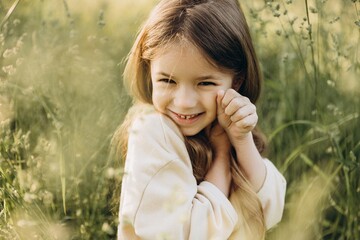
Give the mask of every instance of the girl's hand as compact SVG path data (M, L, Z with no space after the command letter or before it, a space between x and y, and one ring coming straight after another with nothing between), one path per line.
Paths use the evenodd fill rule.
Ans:
M251 135L251 131L255 128L258 118L255 105L251 103L249 99L241 95L233 89L229 89L225 91L219 91L217 95L217 116L219 124L224 128L227 133L230 140L233 146L235 146L252 136Z
M263 160L258 150L257 149L253 140L251 131L255 128L258 118L255 105L251 103L249 99L241 95L233 89L229 89L225 91L219 91L217 97L217 118L219 123L224 129L229 137L230 141L236 152L237 161L245 176L251 184L255 192L259 191L264 182L266 174L266 168Z

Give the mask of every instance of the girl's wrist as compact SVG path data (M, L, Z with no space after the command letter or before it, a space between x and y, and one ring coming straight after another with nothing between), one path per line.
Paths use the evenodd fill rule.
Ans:
M213 174L224 176L226 178L231 177L230 164L230 154L226 154L228 155L218 155L215 157L214 157L212 165L208 173Z
M242 149L244 147L248 147L253 144L255 144L253 138L251 131L244 136L243 137L234 139L233 143L232 141L232 146L233 146L235 150Z
M209 170L205 176L204 180L209 182L215 185L218 189L222 191L227 198L229 195L232 176L231 177L230 166L229 164L223 164L227 161L220 160L222 161L214 161L212 165Z

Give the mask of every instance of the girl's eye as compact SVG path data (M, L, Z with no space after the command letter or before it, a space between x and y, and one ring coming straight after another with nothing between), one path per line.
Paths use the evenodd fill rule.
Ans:
M202 86L215 86L217 85L213 82L203 81L205 82L200 82L199 85Z
M175 84L176 82L174 80L170 79L161 79L158 81L165 83L171 84Z

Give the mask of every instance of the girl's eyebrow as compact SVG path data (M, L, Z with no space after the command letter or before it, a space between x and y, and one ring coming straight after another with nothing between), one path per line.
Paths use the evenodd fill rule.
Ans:
M216 77L213 75L205 75L203 76L198 77L194 80L198 80L198 81L211 79L216 80Z
M166 72L159 72L156 74L161 75L169 78L173 77L173 75L165 73Z
M194 79L198 81L211 79L216 80L216 76L212 75L203 75L205 76L200 76ZM164 76L168 78L173 78L174 76L170 74L168 74L164 72L159 72L156 74Z

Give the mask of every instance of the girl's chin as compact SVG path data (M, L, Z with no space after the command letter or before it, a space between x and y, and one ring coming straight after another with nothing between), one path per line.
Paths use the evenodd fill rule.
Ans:
M205 131L207 135L209 131L207 130L210 129L209 125L208 127L200 129L185 129L180 127L180 130L183 135L187 137L191 137L196 135L202 131L205 130Z
M184 129L180 127L180 130L183 135L187 137L191 137L195 135L201 131L197 131L186 129Z

